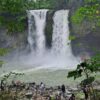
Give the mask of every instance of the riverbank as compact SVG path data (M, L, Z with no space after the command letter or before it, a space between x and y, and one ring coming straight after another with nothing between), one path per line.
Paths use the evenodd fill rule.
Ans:
M82 86L81 88L78 84L76 87L64 85L65 91L64 93L62 90L62 85L56 86L51 87L46 85L46 84L42 82L39 84L34 83L36 82L29 83L25 83L21 81L12 81L12 83L10 85L6 84L4 85L3 83L3 86L1 85L2 86L0 90L0 100L69 100L69 99L73 93L75 96L76 100L84 100L84 94L82 90ZM100 100L100 88L99 84L96 84L96 86L94 88L96 95L99 98L95 99L95 100ZM87 99L90 100L94 100L94 99Z

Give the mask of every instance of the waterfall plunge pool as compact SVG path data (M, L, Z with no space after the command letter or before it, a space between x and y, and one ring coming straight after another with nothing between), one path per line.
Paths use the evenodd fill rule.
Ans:
M52 46L49 51L46 48L46 40L45 31L47 14L48 10L46 9L42 9L38 10L29 10L28 13L28 38L27 36L28 45L30 52L27 56L27 54L23 55L18 53L17 56L13 57L5 64L3 66L1 69L1 70L0 74L4 74L12 71L25 73L25 74L21 80L28 81L35 81L39 82L40 81L44 81L45 83L52 84L68 83L66 79L67 75L68 69L72 69L76 67L76 65L80 62L79 58L74 56L72 52L71 43L69 39L69 23L68 18L69 10L59 10L55 12L52 19L53 19L53 28L52 33L53 31L52 38Z

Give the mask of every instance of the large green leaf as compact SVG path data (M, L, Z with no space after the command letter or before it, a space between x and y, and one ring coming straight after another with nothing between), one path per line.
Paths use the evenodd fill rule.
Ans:
M84 85L88 85L92 83L95 79L95 77L90 77L87 79L85 79L81 81L81 84Z

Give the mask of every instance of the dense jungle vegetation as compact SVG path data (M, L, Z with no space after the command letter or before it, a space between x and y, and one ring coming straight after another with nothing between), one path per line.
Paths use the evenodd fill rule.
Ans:
M36 3L35 0L0 0L0 27L3 26L6 28L8 33L12 33L21 32L25 30L27 26L27 22L26 20L27 16L27 12L25 11L32 9L55 9L55 6L59 3L63 1L63 2L66 3L66 7L68 3L69 4L70 4L74 2L75 0L36 0ZM80 24L85 21L88 21L93 24L91 28L93 29L99 26L100 26L100 0L77 0L75 1L77 2L81 2L81 6L78 8L76 10L74 14L71 19L72 22L75 23Z
M26 22L27 24L26 20L27 14L27 10L34 9L44 9L42 8L47 9L53 9L56 2L56 0L37 0L36 2L33 0L0 0L0 26L4 26L7 30L8 33L12 33L21 32L24 30L25 30L25 29L27 25Z
M95 94L96 94L96 93L93 88L93 83L95 80L95 76L93 76L93 72L94 73L100 72L100 50L97 51L99 51L96 56L93 57L89 59L84 59L84 61L82 63L78 64L76 69L72 71L69 71L67 78L68 76L68 78L73 77L75 78L73 79L76 79L80 77L85 76L85 80L84 78L80 83L81 86L88 85L91 87L92 87L92 89L93 93L89 96L92 97L91 100L93 99L94 100L98 100L98 99ZM98 26L99 28L100 26L100 1L98 0L84 0L84 2L81 7L77 9L73 16L71 17L71 21L76 24L81 24L87 21L91 23L92 25L91 24L91 29L89 30L96 30Z
M98 27L99 25L100 27L100 0L82 0L84 1L81 7L77 9L74 15L73 14L71 21L72 19L72 22L79 24L83 23L85 21L86 22L87 21L91 23L92 25L91 29L94 29Z

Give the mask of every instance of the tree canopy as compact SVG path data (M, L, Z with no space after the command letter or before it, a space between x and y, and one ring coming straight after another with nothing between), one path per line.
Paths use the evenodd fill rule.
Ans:
M83 22L84 21L94 22L94 27L100 26L100 0L84 0L84 2L82 6L76 10L75 14L72 16L72 22L79 24Z
M6 53L10 50L4 48L0 48L0 56L4 56L6 54L8 54ZM1 67L3 63L4 65L4 63L1 59L0 62L0 67Z
M84 82L86 84L90 84L91 83L95 80L95 76L93 76L93 72L94 73L100 72L100 54L97 55L89 59L87 59L85 60L76 66L78 67L74 70L69 72L67 77L70 78L70 77L74 77L74 79L81 77L84 75L85 75L85 79L81 81Z
M56 1L52 0L37 0L36 2L33 0L0 0L0 27L3 26L6 28L8 33L13 33L20 32L24 31L27 25L27 24L26 20L27 16L26 10L36 9L40 9L44 8L46 9L53 8L55 4L54 2Z

